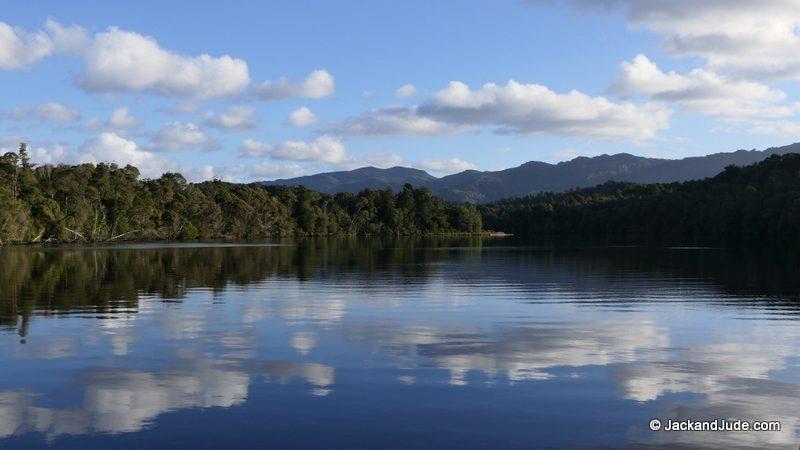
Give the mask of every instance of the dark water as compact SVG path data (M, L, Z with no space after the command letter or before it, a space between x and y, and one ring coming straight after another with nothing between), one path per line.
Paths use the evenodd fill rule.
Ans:
M163 448L380 448L689 447L799 448L800 420L800 267L795 259L774 253L692 248L546 247L505 245L503 240L416 242L309 241L283 246L139 246L96 248L0 248L0 448L148 449ZM780 420L780 432L652 432L648 424L651 419Z

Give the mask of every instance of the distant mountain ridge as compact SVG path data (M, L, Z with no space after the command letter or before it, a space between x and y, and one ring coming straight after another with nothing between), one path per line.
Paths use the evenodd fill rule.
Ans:
M422 170L403 167L381 168L365 167L349 171L330 172L295 178L261 182L266 185L304 186L308 188L332 194L340 192L358 192L364 189L382 189L389 187L398 190L406 183L419 187L426 187L447 200L483 203L510 197L532 194L545 191L560 192L574 188L589 187L611 180L643 183L672 182L706 178L716 175L729 165L745 166L759 162L774 154L800 153L800 142L790 145L762 150L745 150L672 160L642 157L624 153L591 157L581 157L555 164L533 161L511 168L498 171L485 171L469 170L439 178L433 176Z

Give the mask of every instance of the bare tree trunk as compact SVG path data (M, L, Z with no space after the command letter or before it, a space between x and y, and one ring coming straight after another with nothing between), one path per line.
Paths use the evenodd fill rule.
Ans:
M35 243L39 241L42 237L45 231L45 228L42 228L41 232L31 241L31 243Z
M85 241L86 239L83 234L82 234L67 227L64 227L64 229L78 236Z
M348 231L352 231L352 228L355 221L358 215L362 209L363 209L364 205L361 205L355 212L352 217L351 222L348 228Z
M131 231L114 236L106 240L106 242L110 242L117 239L129 234L137 233L138 232L142 230L134 230L132 231Z

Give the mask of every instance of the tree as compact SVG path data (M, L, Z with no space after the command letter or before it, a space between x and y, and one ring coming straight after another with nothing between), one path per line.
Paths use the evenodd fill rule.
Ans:
M389 190L365 190L357 194L328 195L300 187L269 187L258 184L234 184L217 180L194 184L178 173L166 173L157 179L139 179L139 170L132 166L120 167L114 164L49 165L35 166L31 162L25 144L20 144L19 154L10 152L0 157L0 174L7 182L0 185L0 241L5 242L64 242L138 240L242 239L250 240L281 236L364 235L413 235L476 231L475 221L468 218L470 209L457 205L448 205L425 189L415 189L408 184L399 195Z
M26 143L22 142L19 145L18 155L23 169L32 169L33 165L31 163L30 156L29 156Z

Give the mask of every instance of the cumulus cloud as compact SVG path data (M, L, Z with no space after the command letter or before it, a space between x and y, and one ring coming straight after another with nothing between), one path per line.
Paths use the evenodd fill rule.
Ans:
M678 56L697 56L705 59L710 67L724 70L741 77L800 79L800 33L800 3L792 0L763 0L758 2L746 0L709 0L700 2L692 0L605 0L601 2L590 0L529 0L530 3L558 3L584 10L605 12L623 10L631 26L648 28L660 36L664 47L672 54Z
M547 135L582 138L592 140L645 140L655 138L659 130L667 128L671 110L662 104L615 103L603 97L591 97L575 90L562 95L538 84L524 84L511 80L505 86L488 82L475 91L462 82L454 81L418 106L389 106L347 119L331 127L331 132L344 135L437 135L463 132L487 126L502 134Z
M227 130L250 130L256 128L255 113L255 109L247 106L230 106L225 113L217 115L210 113L206 114L204 121L204 125Z
M303 81L295 83L285 77L283 77L276 81L266 81L253 87L253 91L256 96L263 100L267 100L291 98L300 98L317 99L333 95L334 91L334 79L332 75L325 70L318 69L314 71Z
M66 27L51 19L47 19L45 29L49 36L53 45L54 51L59 53L78 54L85 50L91 42L91 39L84 28L76 25Z
M75 122L81 119L81 113L74 109L58 103L51 102L43 105L17 108L10 115L15 119L20 120L33 118L46 121L63 124Z
M795 106L779 105L787 96L784 92L753 81L734 80L702 68L692 70L686 74L681 74L671 71L666 73L660 70L657 65L645 56L640 54L631 61L625 61L620 66L620 73L611 89L614 93L622 95L641 94L656 100L681 103L689 111L718 116L732 117L765 116L784 116L794 114L799 109Z
M103 121L96 117L91 118L86 124L89 129L113 131L123 135L142 126L142 121L131 115L127 106L114 109L107 120Z
M240 182L247 169L243 165L223 166L218 166L207 164L197 166L193 165L179 165L175 164L173 171L180 172L189 182L199 182L214 179L230 182Z
M450 124L420 115L417 107L397 106L390 106L373 110L361 115L348 118L342 122L335 125L329 130L333 133L344 135L391 136L406 135L415 136L449 134L465 131L472 127L467 126Z
M114 163L123 166L130 164L136 166L144 177L157 177L174 167L173 163L139 147L134 141L125 138L113 132L104 132L88 140L76 148L71 148L61 144L31 145L31 158L39 164L56 164L60 163L73 164L91 163L95 164L103 162Z
M342 163L351 159L341 141L327 135L323 135L311 141L288 140L278 144L267 143L247 138L240 147L240 155L248 157L262 157L267 156L275 160L309 161L332 163Z
M396 98L404 98L412 96L417 92L416 88L410 84L406 84L396 89Z
M121 129L128 129L135 128L141 125L141 121L130 114L128 108L116 108L110 116L107 122L108 126Z
M475 91L463 83L455 81L450 83L448 87L436 93L419 108L419 114L447 123L463 125L493 125L498 133L554 135L568 137L578 137L593 140L611 140L620 139L643 140L654 138L659 130L667 128L670 114L669 110L663 106L654 104L614 103L603 97L592 97L574 90L566 94L559 94L539 84L524 84L511 80L504 86L488 82Z
M244 91L250 82L247 64L242 60L227 56L215 57L205 54L198 56L185 56L161 48L155 39L151 37L111 27L105 32L97 34L92 43L85 51L86 72L83 77L82 85L86 90L96 92L121 92L146 91L161 95L194 97L204 99L236 95Z
M113 162L122 165L130 164L139 168L145 176L159 176L158 170L164 165L162 160L153 153L140 149L136 143L111 132L104 132L94 139L83 144L80 149L81 153L77 158L79 163Z
M205 133L200 127L193 123L189 122L176 121L166 125L155 134L150 144L146 145L148 150L159 152L167 152L189 149L213 150L218 144Z
M139 169L141 176L148 178L157 178L166 172L178 172L184 175L187 180L197 182L212 179L219 179L233 182L240 181L247 170L243 165L223 166L186 164L170 159L139 145L131 139L112 131L104 131L75 147L57 143L36 143L29 146L32 160L38 164L53 164L114 163L120 166L133 165ZM8 150L15 150L18 143L27 140L18 136L0 137L0 150L4 149L8 142Z
M33 33L28 32L18 27L13 27L4 22L0 22L0 69L8 70L25 68L46 57L58 52L78 52L88 43L88 38L83 28L76 26L65 27L54 21L48 20L45 25L44 29Z
M318 119L316 115L307 107L303 106L291 112L288 117L288 120L291 125L295 127L303 127L317 123Z
M194 56L183 55L161 48L154 38L114 27L110 27L107 31L90 36L79 26L65 27L52 20L48 20L43 30L31 33L0 21L0 69L17 69L27 67L40 60L56 53L71 53L84 55L85 69L81 84L89 92L128 92L145 91L161 95L194 97L204 99L236 95L244 91L251 82L246 61L226 55L215 57L205 54Z
M201 165L181 164L174 160L163 157L157 153L139 145L133 140L111 131L105 131L74 148L59 144L34 145L30 147L32 159L38 164L53 164L114 163L120 166L132 165L138 168L142 176L146 178L156 178L167 172L180 172L190 181L202 181L210 179L222 179L228 181L237 181L245 171L244 167L237 166L227 167L218 167L210 165Z
M430 171L439 174L448 174L460 172L467 170L473 170L479 167L473 163L463 160L457 157L455 157L447 160L433 159L425 159L416 166L421 169Z

